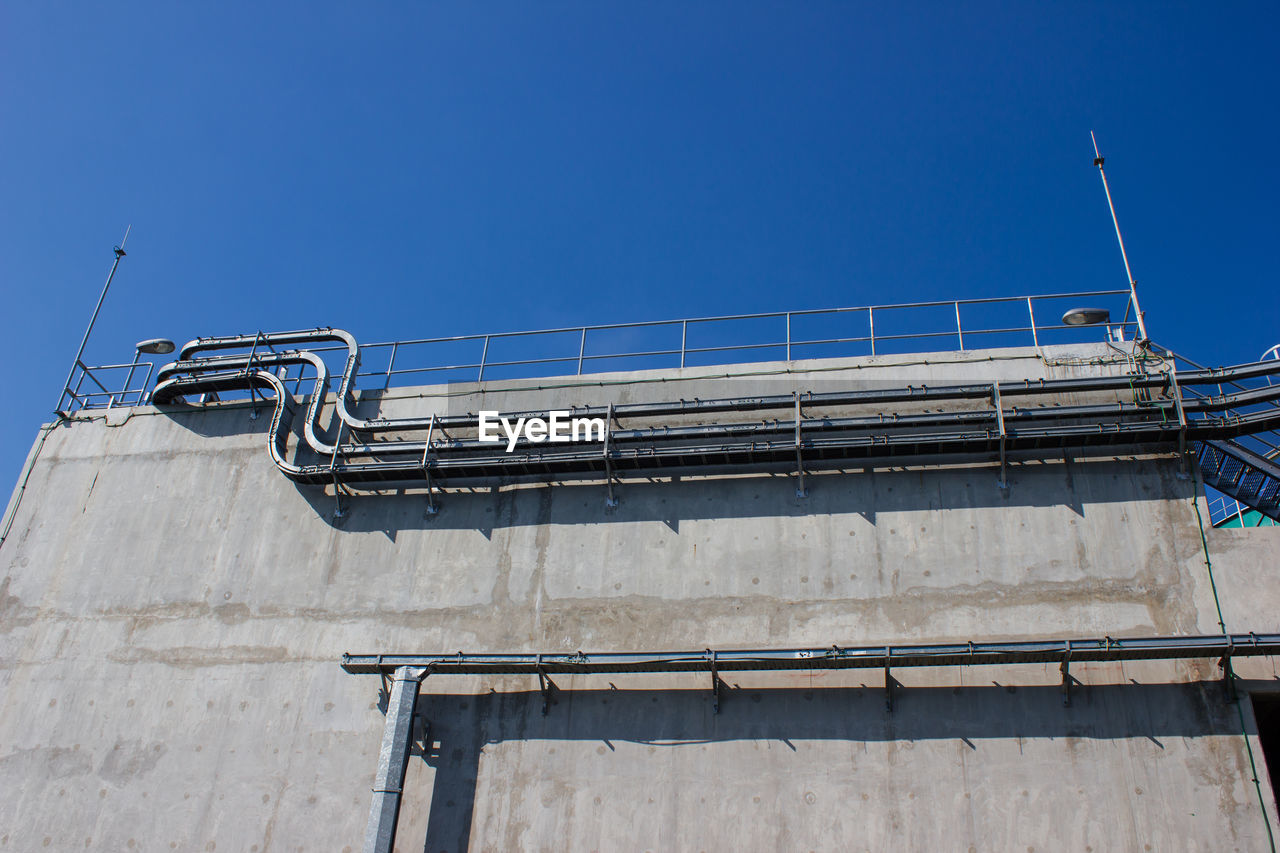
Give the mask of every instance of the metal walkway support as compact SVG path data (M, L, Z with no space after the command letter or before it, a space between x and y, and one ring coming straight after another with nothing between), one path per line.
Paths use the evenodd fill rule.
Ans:
M390 853L393 849L404 781L412 743L414 712L422 680L428 670L409 666L400 666L395 669L389 700L369 820L365 836L364 853Z
M1205 483L1275 521L1280 521L1280 463L1262 456L1230 440L1212 441L1202 441L1197 453L1199 466Z

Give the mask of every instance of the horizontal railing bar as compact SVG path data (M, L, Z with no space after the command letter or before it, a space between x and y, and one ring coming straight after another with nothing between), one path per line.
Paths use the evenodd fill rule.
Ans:
M483 358L477 363L416 367L402 367L356 372L355 379L378 377L388 384L394 376L513 367L546 366L609 360L740 353L749 351L868 343L953 338L962 330L925 331L891 334L876 334L799 340L744 343L622 352L584 354L582 348L586 333L669 327L687 333L688 325L757 320L793 320L797 318L852 314L901 311L916 309L1006 304L1041 303L1057 300L1128 296L1129 290L1106 290L948 300L779 311L591 325L378 342L361 346L361 352L419 345L484 342L486 346L496 340L569 335L575 344L573 354L493 361ZM132 370L145 362L129 363L79 367L103 393L82 395L85 402L101 396L126 398L133 390L110 391L93 371ZM968 335L1019 334L1065 330L1080 331L1080 327L1061 325L1033 325L1028 326L962 329ZM323 355L347 352L343 345L309 347L310 352ZM1136 320L1109 324L1123 329L1136 328ZM144 379L144 387L137 392L143 399L149 379ZM301 373L292 381L301 382L305 376Z
M578 333L584 331L611 330L725 321L778 318L821 315L934 307L960 305L990 304L1008 302L1039 301L1102 296L1127 295L1129 290L1102 290L1040 295L1031 295L906 303L768 312L748 314L709 316L610 324L584 325L533 330L377 342L362 345L362 349L437 343L472 341L510 337ZM313 349L317 352L341 347Z

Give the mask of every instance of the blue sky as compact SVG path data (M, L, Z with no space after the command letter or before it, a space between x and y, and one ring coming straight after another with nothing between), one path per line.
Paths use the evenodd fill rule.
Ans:
M92 363L128 360L134 340L338 325L365 341L668 317L1120 287L1126 284L1090 147L1089 130L1098 132L1153 339L1207 363L1251 360L1280 339L1276 270L1279 13L1275 4L1081 3L328 3L119 3L7 3L0 12L0 352L10 413L0 426L0 477L6 497L41 422L47 420L125 225L133 224L123 263L85 359Z

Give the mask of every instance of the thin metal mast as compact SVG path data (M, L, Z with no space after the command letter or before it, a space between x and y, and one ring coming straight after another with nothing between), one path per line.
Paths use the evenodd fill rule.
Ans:
M118 246L113 247L115 258L96 305L74 361L71 367L54 411L61 417L63 402L68 392L77 367L84 367L81 360L89 338L121 259L125 254L124 247L131 228L130 224L121 242Z
M1150 340L1146 331L1143 312L1140 308L1136 291L1136 282L1132 274L1105 173L1104 164L1104 158L1100 155L1093 131L1089 131L1095 152L1094 165L1098 167L1111 214L1130 287L1131 301L1136 318L1138 330L1138 343L1145 343Z

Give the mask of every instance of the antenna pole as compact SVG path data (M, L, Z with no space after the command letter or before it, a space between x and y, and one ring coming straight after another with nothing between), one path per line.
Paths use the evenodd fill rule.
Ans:
M1093 131L1089 131L1095 151L1094 165L1098 167L1115 229L1127 277L1129 281L1131 300L1138 328L1138 344L1144 344L1150 340L1146 331L1143 312L1140 308L1136 288L1136 281L1132 274L1105 173L1104 164L1104 158L1100 155Z
M83 368L82 358L85 348L121 259L126 255L123 247L127 241L131 228L129 224L123 238L118 246L113 247L115 258L108 276L105 282L78 351L59 398L55 412L59 417L63 416L63 402L70 390L77 366Z

